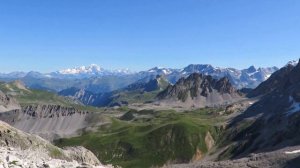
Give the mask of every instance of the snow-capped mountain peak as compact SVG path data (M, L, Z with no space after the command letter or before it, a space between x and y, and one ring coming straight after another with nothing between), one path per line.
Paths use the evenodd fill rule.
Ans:
M88 66L83 66L72 68L67 69L58 71L60 74L71 75L88 73L91 74L96 74L104 70L104 69L99 66L95 64L92 64Z
M105 69L101 67L96 64L92 64L88 66L83 66L72 68L70 68L50 73L50 76L60 78L68 77L69 78L82 78L95 77L99 77L113 75L117 76L133 74L135 72L130 71L129 69L125 69L109 70Z
M174 70L169 68L157 67L155 67L148 70L149 73L155 73L167 75L172 73Z

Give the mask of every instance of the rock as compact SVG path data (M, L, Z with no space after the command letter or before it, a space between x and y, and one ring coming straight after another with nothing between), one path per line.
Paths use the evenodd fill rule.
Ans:
M18 102L12 97L6 94L4 94L0 89L0 112L4 112L13 110L18 109L20 109L21 108Z
M99 165L100 163L96 156L90 151L85 148L81 146L77 146L79 147L70 147L64 148L65 151L70 158L79 162L87 164L85 163L88 163L90 165Z
M215 144L215 142L213 138L210 133L211 132L207 132L206 136L205 137L205 143L208 151L210 151L213 147Z
M105 168L100 163L96 156L91 152L83 147L74 147L63 149L58 148L47 141L38 136L29 134L16 129L12 127L6 123L0 121L0 130L1 134L0 139L0 166L7 168L10 167L19 167L18 164L25 168L44 167L44 168L61 167L68 167L72 168L79 167L84 164L89 166L82 166L85 167L92 167Z
M157 98L162 102L165 102L169 104L177 104L175 105L181 104L185 106L198 107L212 106L224 104L237 101L242 98L240 93L232 86L228 78L224 77L219 80L212 78L214 77L196 73L192 73L189 77L179 79L175 85L169 85L165 90L158 94Z

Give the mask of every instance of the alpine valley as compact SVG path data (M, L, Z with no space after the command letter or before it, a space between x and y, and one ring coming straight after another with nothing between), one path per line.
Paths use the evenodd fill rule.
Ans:
M127 69L117 70L106 70L95 64L48 73L28 72L0 73L0 167L92 167L153 168L159 167L172 168L249 168L257 167L274 168L296 168L300 163L300 86L300 64L296 61L292 61L280 68L275 67L257 68L251 65L248 69L222 68L206 64L192 64L180 69L164 68L156 67L146 71L134 72Z

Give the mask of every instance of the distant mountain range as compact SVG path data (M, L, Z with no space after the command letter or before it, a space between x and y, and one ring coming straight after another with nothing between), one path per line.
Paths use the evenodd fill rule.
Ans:
M244 88L254 88L271 76L271 74L279 69L275 67L257 68L251 65L249 68L240 70L233 68L223 68L217 67L207 64L192 64L180 69L165 68L159 67L155 67L145 71L133 72L127 69L119 70L107 70L97 65L93 64L89 66L76 67L49 73L43 73L32 71L27 73L23 72L0 73L0 80L7 81L20 80L24 82L27 87L34 89L40 89L58 92L62 90L74 87L96 93L108 92L124 88L133 83L140 81L147 82L155 78L157 75L164 76L170 83L175 84L180 78L185 77L185 78L194 73L200 73L206 75L210 75L216 79L220 79L224 77L227 77L234 87L239 89ZM288 63L294 65L298 62L297 61L293 61Z

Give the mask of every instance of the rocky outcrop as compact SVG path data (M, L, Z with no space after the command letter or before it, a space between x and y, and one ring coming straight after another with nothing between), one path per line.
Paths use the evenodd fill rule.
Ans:
M202 74L195 73L186 78L182 78L174 85L169 85L167 89L166 89L157 96L160 101L166 101L171 104L172 100L178 103L183 102L185 105L190 104L197 107L211 106L226 103L235 101L241 98L241 94L232 86L228 78L223 78L219 80L215 79L211 76L207 76Z
M210 133L211 132L207 132L206 136L205 137L205 143L208 151L210 151L213 147L215 144L215 142L213 138Z
M63 166L74 167L82 166L89 167L102 167L98 159L91 152L86 149L82 147L78 147L63 149L58 148L47 141L37 136L26 133L12 127L4 122L0 121L0 167L16 167L19 165L23 167L65 167Z
M88 163L92 165L99 165L100 163L96 156L90 151L85 148L81 146L76 146L78 147L68 147L64 148L66 155L72 159L82 163Z
M12 110L19 109L21 108L19 104L13 97L9 96L8 95L4 93L0 90L0 112L3 112Z

